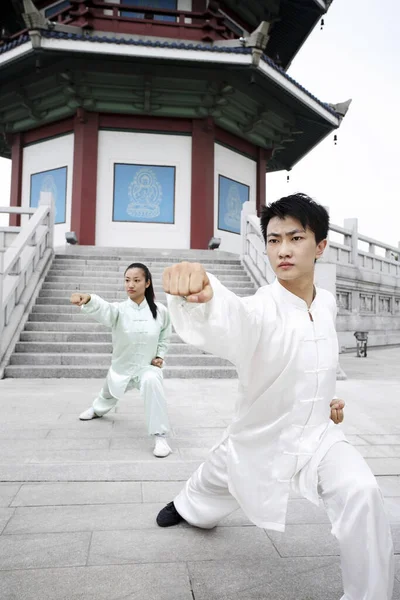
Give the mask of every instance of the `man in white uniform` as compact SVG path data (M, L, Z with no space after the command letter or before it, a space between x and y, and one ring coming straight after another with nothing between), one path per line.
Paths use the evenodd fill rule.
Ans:
M262 288L252 297L240 298L228 290L198 263L182 263L165 269L163 281L165 291L169 294L170 315L177 333L187 342L232 362L238 370L240 392L233 421L207 459L190 478L179 495L158 514L157 523L163 527L175 525L183 519L197 527L212 528L224 517L240 506L252 522L262 528L284 531L289 493L292 488L315 504L322 498L340 548L344 594L341 600L391 600L394 580L393 547L382 496L372 472L357 450L347 442L343 433L330 419L332 400L335 396L338 343L335 329L336 301L328 291L313 287L315 262L322 255L327 243L329 216L325 209L302 193L281 199L262 210L261 227L271 265L277 277L273 284Z

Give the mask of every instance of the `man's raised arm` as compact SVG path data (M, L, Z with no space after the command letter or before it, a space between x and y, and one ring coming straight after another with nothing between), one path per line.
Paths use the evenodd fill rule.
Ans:
M168 305L171 319L176 331L186 342L227 360L238 366L246 354L252 351L258 338L260 329L257 325L261 312L254 310L255 298L240 298L221 284L216 277L208 273L200 263L182 262L166 268L163 275L163 284L164 290L168 295Z

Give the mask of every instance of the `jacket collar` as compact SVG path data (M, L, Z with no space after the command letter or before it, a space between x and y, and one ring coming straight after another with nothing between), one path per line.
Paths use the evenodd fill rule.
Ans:
M280 284L277 278L271 285L274 293L278 299L285 302L290 304L295 307L302 310L308 311L314 308L317 299L318 293L317 289L314 285L314 292L315 290L314 298L311 304L310 308L308 308L307 303L301 298L291 292L284 287Z
M149 306L148 305L146 298L144 298L140 305L128 298L128 304L135 310L142 310Z

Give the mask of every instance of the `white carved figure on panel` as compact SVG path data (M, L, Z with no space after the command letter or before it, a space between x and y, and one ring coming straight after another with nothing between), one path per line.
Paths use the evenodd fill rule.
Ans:
M239 190L237 184L232 184L229 188L228 196L227 201L227 212L224 218L225 223L228 227L236 229L240 229L240 220L242 205Z
M127 208L127 214L132 217L149 219L158 217L160 214L160 205L162 201L162 187L155 172L151 168L145 167L137 172L133 180L129 186L129 196L131 200Z

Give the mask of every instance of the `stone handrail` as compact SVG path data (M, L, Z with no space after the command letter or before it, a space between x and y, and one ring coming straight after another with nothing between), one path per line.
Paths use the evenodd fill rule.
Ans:
M31 217L20 229L20 231L8 247L0 247L0 378L2 378L7 360L28 317L31 306L36 299L39 284L43 279L54 252L53 247L54 223L54 203L50 193L41 193L40 201L38 209L7 207L0 207L0 213L19 214L27 214Z
M242 260L254 282L260 286L272 283L275 279L275 275L265 254L265 245L260 228L260 221L256 214L252 214L253 209L247 201L243 206L241 217L242 258Z
M346 219L344 223L346 227L341 227L331 224L330 228L331 232L342 235L343 239L342 243L330 239L328 261L334 263L345 265L350 265L356 267L390 275L396 277L400 277L400 247L395 247L376 240L358 233L358 224L357 219ZM379 255L376 251L378 247L384 251L384 255ZM368 245L367 249L360 248L360 242Z

